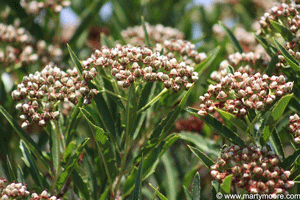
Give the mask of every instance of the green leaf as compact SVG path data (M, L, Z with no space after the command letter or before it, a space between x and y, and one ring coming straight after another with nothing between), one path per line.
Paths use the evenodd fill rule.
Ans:
M161 160L163 164L165 171L164 176L164 180L165 180L167 185L166 190L166 192L168 199L172 200L176 200L177 195L178 191L178 184L177 186L178 175L176 170L175 165L169 152L163 155Z
M0 111L2 114L7 120L11 125L18 135L25 143L33 153L43 164L46 168L48 172L49 170L49 165L40 150L36 144L26 132L19 126L17 122L15 122L6 110L0 105Z
M6 92L4 83L2 79L2 77L0 77L0 105L5 105L7 98L7 92Z
M144 32L147 46L150 47L151 47L151 44L149 40L147 29L145 23L145 21L144 16L141 16L142 25Z
M63 154L64 160L65 162L69 157L73 151L75 147L76 143L76 141L74 140L70 142L67 146L64 151L64 156Z
M99 118L101 119L102 123L105 127L104 126L106 132L110 132L116 139L116 131L114 121L110 110L107 102L101 93L98 93L96 97L94 99L94 103L95 101L99 114Z
M73 182L74 186L76 186L79 191L80 195L79 195L81 199L83 199L87 200L91 199L91 195L88 185L88 183L84 181L80 175L77 171L78 170L73 170L72 175L74 181Z
M217 57L217 56L219 53L221 48L220 47L219 45L216 49L214 49L204 61L194 66L194 70L200 74L204 71L209 67L210 67L213 62L214 62Z
M55 130L59 128L55 125L57 125L57 123L55 124L52 120L51 122L51 140L50 144L51 150L51 158L52 160L55 173L57 173L59 171L58 166L59 168L60 158L60 142L61 135Z
M108 177L110 184L112 185L114 180L118 173L118 169L116 163L116 158L115 154L108 137L107 136L101 128L97 127L95 127L96 129L94 136L95 137L97 146L98 146L100 155L104 164L106 173Z
M84 117L86 118L90 125L95 128L95 132L93 132L96 142L96 144L99 150L99 153L103 162L105 169L107 177L108 175L108 180L110 184L111 185L112 185L114 180L118 173L118 169L116 165L116 157L114 149L112 147L112 143L109 139L109 138L102 128L99 127L93 123L90 119L90 114L85 109L81 109L82 112L84 112ZM116 145L115 140L113 143ZM112 138L111 134L110 138Z
M214 197L216 196L217 192L221 191L220 190L220 183L215 180L213 180L211 186L212 184L212 193Z
M272 75L276 68L276 64L278 63L278 56L276 55L274 55L271 59L269 63L265 72L268 76L272 76Z
M227 175L223 181L220 186L222 193L230 194L231 187L232 177L234 175L228 175L228 177Z
M227 35L238 51L239 53L243 53L243 50L238 41L234 35L229 28L225 26L222 22L219 22L219 23L221 27Z
M17 176L16 176L12 167L12 164L8 156L6 156L6 163L8 170L8 174L5 175L8 177L8 181L12 182L16 180L17 180Z
M192 200L192 195L185 186L183 186L185 195L186 196L186 200Z
M81 63L73 51L69 44L67 44L67 46L71 59L73 62L75 66L76 67L79 74L82 75L82 73L83 67Z
M270 110L270 114L267 118L265 122L263 132L260 139L262 143L262 145L266 144L266 143L274 130L277 124L285 109L293 95L294 94L288 94L283 97L277 102L276 102Z
M227 69L227 74L232 74L233 75L234 74L234 70L232 66L228 65L226 71Z
M273 27L277 30L286 41L292 41L294 37L290 30L286 28L286 27L279 23L270 19L270 22Z
M28 167L29 171L30 174L35 183L41 188L48 188L49 186L44 178L40 172L36 164L36 162L34 158L30 153L23 141L20 141L20 148L23 155L22 159L27 167Z
M298 61L291 55L289 53L275 38L274 41L276 45L281 52L282 54L285 58L288 63L295 72L300 72L300 69Z
M200 118L197 113L199 111L196 109L192 108L188 108L187 111L191 114L197 117L207 124L208 125L219 134L227 138L232 142L237 144L240 146L244 146L245 144L243 140L235 133L233 132L224 125L219 121L213 117L209 114L204 118Z
M130 135L130 138L133 134L134 129L137 116L137 110L138 100L137 93L136 89L135 84L132 84L129 89L128 93L129 93L126 107L125 112L125 125L126 123L125 130L125 138L128 133Z
M221 115L221 117L229 123L233 124L235 126L243 132L246 132L248 128L247 124L245 122L238 118L234 115L223 110L218 108L215 108L217 112Z
M135 184L135 188L134 188L131 200L139 200L140 198L141 189L142 177L142 171L143 159L142 157L141 163L140 163L136 178Z
M166 151L169 150L170 146L179 139L179 135L177 134L171 134L163 141L157 146L154 148L152 150L149 154L144 160L143 165L143 177L144 179L148 177L153 173L155 172L155 169L161 156L163 156Z
M183 181L184 179L183 183L183 187L187 187L185 188L189 187L194 178L194 175L198 172L200 165L198 164L193 166L191 167L193 168L189 169L189 170L185 175Z
M104 192L100 197L99 200L107 200L108 195L109 196L110 189L108 186L107 188Z
M198 149L194 147L192 147L188 145L188 146L194 155L203 162L203 163L209 170L210 166L211 166L215 164L212 160L201 151Z
M291 155L282 161L279 165L279 166L285 168L283 169L287 169L291 168L291 167L295 161L299 158L300 153L300 149L296 151Z
M190 94L194 86L191 86L193 87L189 89L184 96L181 101L172 112L168 113L167 117L164 118L154 130L150 137L146 146L140 151L139 156L136 157L139 158L140 158L142 154L145 155L146 155L158 144L165 139L165 138L170 131L175 121L180 113L183 109ZM135 159L135 164L137 160L138 159Z
M143 180L150 176L151 174L155 172L155 168L156 168L162 155L169 149L171 145L179 139L179 135L177 134L170 134L165 140L155 147L152 148L150 152L144 160L143 163L143 170L142 168L143 174ZM132 171L132 172L125 182L123 192L123 197L127 196L133 189L134 185L134 181L137 173L137 169L135 167ZM137 158L140 158L137 156L134 163L135 163L141 160Z
M164 94L168 92L168 89L164 88L161 92L152 99L144 106L137 111L139 113L140 113L146 110L152 105L160 99Z
M74 132L75 131L77 126L79 123L81 116L82 115L78 112L80 112L80 108L82 105L83 99L81 98L78 103L75 107L72 113L70 119L69 117L68 125L66 131L67 144L71 141L72 137L71 139L71 132Z
M254 35L255 39L260 43L268 54L269 56L273 58L275 55L277 58L277 53L278 51L275 47L269 44L266 39L262 38L262 37L255 34Z
M197 172L195 176L193 181L192 192L192 198L193 196L192 200L200 200L200 193L201 189L200 184L200 176L198 172Z
M161 199L159 200L168 200L168 198L166 198L163 194L159 192L159 190L154 187L151 183L148 184L155 190L155 194Z
M284 157L285 159L283 147L281 140L277 131L276 128L275 128L271 135L271 137L269 138L272 145L274 149L276 154L279 155L281 155L283 159Z
M193 143L196 147L202 151L215 156L218 157L220 153L220 146L210 139L206 138L199 134L196 134L188 132L180 132L179 137L180 135L180 139Z
M89 140L89 138L86 138L76 149L74 154L71 156L70 157L66 164L64 169L60 175L57 181L57 187L56 185L57 191L60 191L64 185L71 174L76 165L80 155L82 152L84 148Z

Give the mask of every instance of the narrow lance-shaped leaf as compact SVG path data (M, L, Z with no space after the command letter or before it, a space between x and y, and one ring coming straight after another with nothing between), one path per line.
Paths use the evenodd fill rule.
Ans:
M221 109L217 108L215 108L216 110L226 122L233 124L235 126L243 132L247 132L248 127L246 123L240 119L236 117L236 116Z
M203 163L209 170L210 166L211 166L215 164L210 158L198 149L194 147L188 146L194 155L203 162Z
M278 50L267 42L266 39L262 38L262 37L255 34L253 34L255 38L263 47L270 57L274 57L275 55L277 58L277 54Z
M147 46L150 47L151 47L151 43L150 43L147 30L145 22L144 16L141 16L142 25L144 32L145 37Z
M116 160L115 156L114 151L111 146L111 144L107 136L101 128L97 127L96 126L95 137L96 141L98 148L99 148L101 157L104 164L107 175L109 179L110 184L113 184L113 182L118 173L118 170L116 164Z
M232 175L229 175L228 177L227 175L223 181L220 186L222 193L224 193L229 194L230 192L232 179Z
M283 147L281 140L277 131L276 128L275 128L271 135L270 140L271 143L277 155L281 155L284 159L285 158L284 154Z
M38 159L41 161L48 171L49 171L49 165L38 147L36 144L26 132L20 127L18 123L14 121L7 111L0 105L0 112L7 120L11 125L18 135L26 144Z
M134 188L131 200L139 200L141 195L140 192L141 194L141 190L142 176L142 172L143 158L142 158L138 171L136 178L135 184L135 188Z
M171 200L176 200L177 195L178 191L178 185L177 181L178 179L178 175L177 171L175 167L175 163L174 163L169 151L167 153L163 155L161 160L162 162L166 173L163 174L165 178L166 183L168 187L167 186L166 191L167 197Z
M277 102L274 105L270 110L270 112L271 112L269 116L266 120L262 135L261 136L261 140L262 144L266 144L267 140L268 141L271 134L274 131L275 127L283 113L285 109L293 95L294 94L288 94L283 97Z
M270 22L273 27L277 30L286 41L292 41L294 37L290 30L286 28L286 27L279 23L270 19Z
M239 53L243 53L243 50L238 41L234 35L229 28L224 25L224 24L220 22L221 23L219 23L221 27L225 32L238 51Z
M58 129L57 123L58 125L58 123L51 121L51 144L50 142L51 148L51 156L54 168L57 177L57 174L59 170L58 168L60 163L60 140L61 136L59 132L57 131Z
M116 164L116 158L113 150L111 144L112 144L109 140L108 136L105 134L104 130L96 125L92 122L88 112L84 109L80 109L84 114L84 116L90 125L94 128L95 128L94 136L96 140L96 144L99 150L99 153L101 157L104 164L105 170L107 174L111 187L118 172L118 170Z
M76 67L79 74L82 75L82 69L83 69L82 65L77 57L73 51L69 44L67 44L67 46L71 59L73 62L75 66Z
M228 65L227 68L227 74L232 74L233 75L234 74L234 70L232 66Z
M271 60L268 65L265 72L268 76L272 76L272 75L276 68L276 64L278 63L278 57L279 56L275 55L271 58Z
M20 148L22 152L23 156L22 158L26 166L28 167L29 171L30 174L32 178L37 185L42 188L48 188L48 185L44 178L41 174L40 171L37 166L33 156L30 153L23 141L20 141Z
M219 134L227 138L231 141L239 145L240 146L244 146L245 144L243 140L235 133L233 132L224 125L219 121L213 117L209 114L204 118L200 118L197 113L199 111L193 108L188 108L187 111L193 115L199 118L203 121Z
M70 157L65 166L65 168L63 172L60 175L57 182L57 186L56 187L58 191L60 191L64 185L71 174L79 158L79 157L88 141L89 141L89 138L86 138L76 149L74 154L71 156Z
M180 139L193 143L197 148L204 152L205 152L210 155L214 155L214 156L218 157L220 152L220 146L213 141L199 134L197 134L189 132L185 132L181 131L179 135L180 137Z
M197 172L195 176L193 181L192 192L192 198L193 196L192 200L200 200L200 189L201 191L200 182L200 176L198 172Z
M72 176L74 180L74 185L78 188L81 199L83 199L87 200L91 199L91 195L90 191L88 187L88 183L83 180L79 173L75 170L73 170L72 175Z
M186 187L187 186L183 186L186 199L187 200L192 200L192 195L188 190Z
M292 155L291 155L282 161L279 165L279 166L284 168L285 169L289 169L298 158L299 158L300 154L300 150L295 151Z
M152 148L150 152L147 156L143 161L143 179L145 179L155 172L155 167L156 169L159 160L164 153L169 149L171 145L179 139L179 138L178 134L172 134L169 136L163 141L158 145ZM130 194L133 189L134 185L134 181L137 173L137 169L135 167L127 178L124 185L123 194L123 198L129 194ZM139 161L138 157L137 159L136 157L136 161Z
M174 110L167 115L168 116L164 118L155 129L151 135L146 146L147 147L144 147L135 160L134 163L138 162L142 154L146 155L159 143L164 140L166 136L169 132L175 121L180 113L183 109L190 94L194 86L192 86L187 92L184 96L181 101Z
M12 182L16 180L17 180L17 178L13 170L11 161L10 160L7 154L6 159L6 163L8 170L8 174L5 175L8 177L8 181Z
M219 53L221 48L220 47L219 45L216 49L214 49L204 61L196 65L195 64L194 70L200 74L204 71L210 66L211 66L211 65L217 57L218 53Z
M282 54L285 58L288 63L295 72L300 72L299 62L291 55L289 53L275 38L274 41L276 45L281 52Z
M167 196L166 198L162 193L160 193L158 189L154 187L150 182L149 184L155 191L155 192L160 199L161 200L168 200Z

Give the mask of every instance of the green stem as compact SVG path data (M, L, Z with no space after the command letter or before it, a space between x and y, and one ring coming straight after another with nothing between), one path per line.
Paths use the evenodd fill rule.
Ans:
M144 111L158 100L159 100L160 97L168 91L168 89L164 88L160 93L149 102L143 107L139 110L138 109L137 114L139 114Z
M101 90L99 92L103 93L101 92L107 93L121 99L126 100L126 98L122 97L122 96L110 91L106 89Z

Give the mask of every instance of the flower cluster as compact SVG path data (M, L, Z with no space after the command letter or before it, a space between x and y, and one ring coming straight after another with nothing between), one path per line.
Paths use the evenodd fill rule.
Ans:
M218 71L214 71L211 75L211 79L215 81L220 81L221 78L226 76L227 74L227 68L229 65L233 67L236 71L242 73L246 73L250 75L252 75L266 67L268 63L268 58L265 57L261 54L257 54L252 52L246 53L242 53L236 52L236 53L229 55L228 59L227 60L223 60L220 64Z
M96 50L94 54L89 58L87 60L83 61L84 69L82 73L86 81L92 80L97 73L96 67L109 68L112 74L117 80L119 85L125 88L129 87L133 83L137 81L144 81L148 82L159 81L163 82L165 88L171 88L176 92L183 88L187 90L192 86L192 83L198 80L198 73L194 72L194 68L184 63L186 62L177 62L176 58L169 59L167 56L161 55L157 52L153 52L148 48L116 45L118 46L111 49L104 47L100 50Z
M285 170L279 166L280 160L281 162L281 157L277 155L272 151L269 150L265 147L258 147L252 144L250 144L242 148L236 145L232 145L229 147L223 147L221 155L218 159L215 165L211 165L211 174L213 178L219 182L223 182L224 178L229 175L233 175L232 180L232 184L239 192L245 191L249 193L256 194L288 194L288 190L294 186L294 182L289 179L291 172Z
M234 74L229 74L222 78L218 84L214 85L209 85L207 92L204 96L200 96L200 109L198 115L204 118L208 112L213 113L216 107L225 110L239 117L247 115L249 109L255 109L259 111L264 109L268 105L272 104L276 98L278 99L292 90L293 82L285 82L285 78L283 75L270 77L266 74L262 75L259 73L252 75L246 73L234 72Z
M290 4L282 3L281 5L272 7L270 11L265 13L261 18L259 22L260 24L260 28L258 34L266 37L276 35L274 34L279 32L274 28L269 20L272 20L280 24L290 31L291 37L288 42L286 40L284 46L291 56L292 55L295 59L300 59L299 45L298 42L300 39L300 30L299 32L300 24L300 6L296 0L295 4ZM279 53L278 58L279 62L275 65L279 69L288 65L284 57Z
M25 10L28 14L34 15L38 15L41 10L47 8L53 10L53 11L58 13L59 12L63 9L61 8L67 7L71 5L71 1L67 0L47 0L43 1L29 0L21 0L20 3L20 4Z
M93 89L88 89L87 84L78 73L76 67L73 70L69 69L65 72L53 65L48 65L40 72L35 72L35 74L29 74L29 76L24 76L21 84L18 84L17 89L12 92L12 99L19 102L15 107L21 112L20 118L22 121L22 127L27 128L31 124L37 123L41 126L46 126L51 119L57 120L61 112L56 111L57 103L62 102L70 102L73 104L78 104L79 98L84 97L83 103L86 104L90 103L90 99L94 97L97 93L97 90Z
M41 40L36 42L33 36L28 33L25 29L16 25L7 25L0 22L0 36L1 34L0 41L5 44L1 47L0 45L0 62L6 65L15 64L25 65L23 64L30 64L34 63L38 61L43 64L47 63L51 61L53 62L57 62L61 61L62 57L62 51L58 45L47 45L45 41Z
M23 199L29 196L30 194L30 192L26 190L28 188L21 183L12 183L6 186L5 185L6 180L2 178L1 177L0 182L1 200L8 200L12 198L16 199L20 198Z
M179 60L179 59L185 62L186 64L191 65L200 63L204 61L207 57L206 53L200 52L202 53L197 52L195 45L190 42L191 41L181 40L177 40L173 39L171 40L167 40L162 43L164 44L157 43L154 49L155 52L160 52L163 50L164 55L165 55L169 58L175 58Z
M270 10L270 12L266 12L260 19L259 24L260 22L260 30L257 32L262 35L270 34L272 33L274 29L271 24L270 20L272 20L281 23L281 21L283 21L288 22L281 25L286 26L287 30L288 28L296 37L298 34L299 26L299 22L300 18L299 13L300 5L296 4L290 4L282 3L281 5L277 6L273 6Z
M291 116L290 117L290 121L289 130L293 133L295 138L294 137L294 142L299 145L300 145L300 119L298 115L296 114Z
M31 195L31 196L30 200L60 200L60 198L55 197L57 196L51 196L50 198L50 194L45 190L40 194L38 195L37 193L33 192Z
M31 197L30 200L60 200L60 198L58 198L55 196L48 197L50 196L46 190L45 190L39 195L33 192L27 191L27 187L21 183L11 183L6 186L6 179L2 178L0 178L0 200L20 199L28 199L26 198L30 196L31 193Z
M147 31L149 40L154 44L158 43L162 43L166 40L175 39L182 39L184 38L184 34L178 30L170 27L164 27L164 26L160 24L154 25L150 25L147 23L145 24ZM122 36L128 44L143 46L145 45L145 36L144 31L142 26L133 26L135 27L130 27L125 30L124 29L121 33Z

